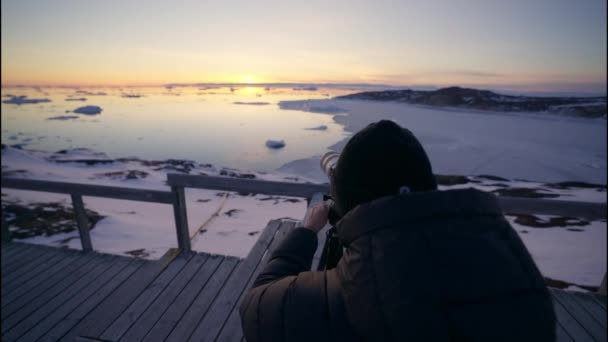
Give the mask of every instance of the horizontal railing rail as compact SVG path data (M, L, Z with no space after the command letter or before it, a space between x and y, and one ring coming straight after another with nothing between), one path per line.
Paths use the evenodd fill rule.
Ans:
M169 204L173 206L178 246L184 250L191 250L187 216L187 208L185 196L185 188L195 188L247 193L301 197L305 198L310 202L313 197L318 198L318 194L329 192L329 184L294 183L247 179L177 174L167 174L167 184L171 187L171 191L152 190L98 185L2 177L2 188L70 194L71 195L82 244L84 250L92 250L87 220L81 196L103 197L117 199ZM583 218L591 220L606 219L607 208L605 203L599 203L538 199L499 196L498 199L505 213L518 214L539 214ZM3 229L2 233L3 241L9 234L3 217Z
M174 197L172 193L167 191L133 188L77 183L73 183L39 180L15 178L8 178L2 177L2 187L24 190L47 192L55 193L76 194L83 196L99 197L128 200L148 202L172 204L174 201Z
M252 193L270 195L277 195L299 197L310 198L316 193L328 191L328 185L324 184L298 183L282 182L259 180L204 176L176 174L167 174L167 182L170 186L195 188L239 192Z

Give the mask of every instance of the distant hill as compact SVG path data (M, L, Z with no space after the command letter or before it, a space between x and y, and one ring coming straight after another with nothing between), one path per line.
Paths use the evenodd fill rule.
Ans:
M481 110L517 112L545 112L591 118L606 117L606 97L540 97L505 95L486 90L456 87L449 87L430 91L406 89L402 90L371 91L339 96L335 99L353 99L379 101L393 101L434 106L467 108Z

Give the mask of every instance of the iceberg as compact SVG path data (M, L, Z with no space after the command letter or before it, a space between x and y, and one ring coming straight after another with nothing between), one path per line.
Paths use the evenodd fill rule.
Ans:
M285 144L284 140L267 140L266 143L267 148L278 149L285 147L286 144Z
M27 98L27 96L23 95L19 96L11 96L8 100L4 100L3 103L10 104L22 105L23 104L35 104L40 103L51 102L51 100L45 98L41 99L31 98Z
M88 105L90 106L86 106L80 107L78 108L73 111L75 113L89 115L95 115L101 113L102 109L102 108L98 106Z
M315 130L324 131L328 129L328 126L324 125L320 125L320 126L305 128L305 130Z
M46 120L63 120L78 119L79 117L80 116L70 115L62 115L60 116L56 116L47 118Z

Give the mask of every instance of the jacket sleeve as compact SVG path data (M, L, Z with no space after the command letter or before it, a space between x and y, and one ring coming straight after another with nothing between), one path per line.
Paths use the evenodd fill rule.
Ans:
M327 340L328 322L326 308L326 301L325 272L310 272L312 259L318 243L316 235L312 230L297 228L289 234L272 254L268 263L256 279L253 286L246 295L240 307L240 311L244 336L248 342L265 341L313 341L317 342Z
M272 254L267 264L258 276L253 284L253 288L275 281L288 276L293 276L305 271L309 271L312 263L312 259L317 248L318 242L316 234L312 230L304 228L296 228L282 241Z

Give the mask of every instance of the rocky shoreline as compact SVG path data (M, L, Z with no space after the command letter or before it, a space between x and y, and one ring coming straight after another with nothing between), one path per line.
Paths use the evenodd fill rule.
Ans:
M406 89L402 90L370 91L335 97L335 99L351 99L377 101L390 101L432 106L465 108L469 109L508 112L539 112L589 118L606 118L606 97L541 97L505 95L486 90L456 87L449 87L430 91Z

